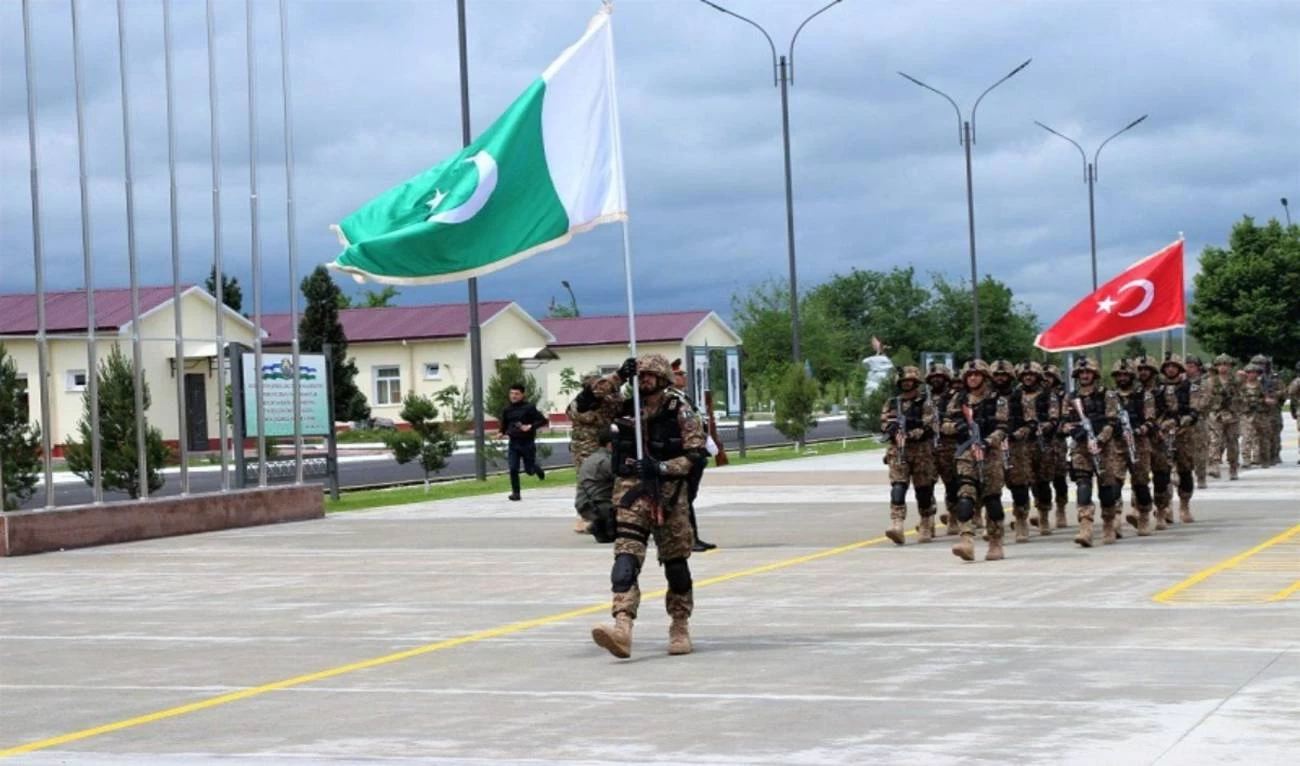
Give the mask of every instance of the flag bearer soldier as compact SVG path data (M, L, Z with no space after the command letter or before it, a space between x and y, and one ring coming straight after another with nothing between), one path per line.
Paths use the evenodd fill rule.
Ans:
M920 517L918 542L927 543L933 540L935 512L934 487L936 478L933 443L933 413L931 400L922 394L920 370L909 365L901 369L897 381L899 395L886 401L881 414L881 426L889 444L885 458L890 473L890 527L884 534L897 545L904 545L904 524L906 516L906 494L909 484L913 487Z

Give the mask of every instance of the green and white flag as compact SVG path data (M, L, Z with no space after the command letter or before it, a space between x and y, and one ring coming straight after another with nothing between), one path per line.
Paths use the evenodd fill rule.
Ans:
M332 228L346 249L329 265L358 279L397 284L425 284L455 281L490 273L530 256L566 244L573 235L604 223L626 220L626 199L619 141L610 10L607 4L593 19L581 39L567 50L475 141L450 159L375 198Z

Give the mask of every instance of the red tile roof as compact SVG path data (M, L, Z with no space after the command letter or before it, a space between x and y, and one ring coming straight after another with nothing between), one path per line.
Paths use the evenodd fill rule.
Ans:
M338 313L348 342L360 342L408 339L461 337L469 334L469 305L465 303L375 308L356 308L342 310ZM262 325L268 336L265 342L269 344L289 344L292 339L292 322L289 314L263 314ZM480 323L485 322L510 305L510 301L492 301L479 303Z
M84 332L87 328L87 303L85 290L70 291L46 291L45 298L47 332ZM0 335L27 335L37 333L36 293L21 294L0 294ZM122 288L95 289L96 330L116 330L131 321L130 289ZM140 310L142 314L166 303L172 299L172 287L140 287ZM191 285L182 285L182 291L189 289Z
M544 319L539 322L557 338L552 347L625 344L629 342L628 321L626 315L620 316L600 316L559 319ZM705 310L651 314L637 314L636 319L637 340L642 343L651 342L681 341L712 312Z

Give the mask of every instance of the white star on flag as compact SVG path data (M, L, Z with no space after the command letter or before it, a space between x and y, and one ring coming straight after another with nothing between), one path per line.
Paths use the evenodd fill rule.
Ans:
M1112 309L1116 302L1111 297L1107 297L1097 303L1098 307L1097 309L1098 313L1102 312L1111 313Z

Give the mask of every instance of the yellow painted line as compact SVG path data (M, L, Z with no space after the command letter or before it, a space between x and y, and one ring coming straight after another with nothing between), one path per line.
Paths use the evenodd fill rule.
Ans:
M1300 534L1300 524L1291 528L1248 550L1194 574L1181 582L1155 595L1152 599L1159 603L1170 603L1170 599L1185 590L1219 573L1233 568L1260 552Z
M278 691L332 678L362 670L383 666L450 648L514 634L578 617L600 613L609 609L609 602L599 604L488 629L402 651L297 676L102 725L15 746L0 750L0 759L51 748L90 738L181 716ZM694 587L699 588L775 571L839 555L888 541L883 536L696 581ZM651 599L666 595L666 588L644 594L644 598Z
M1272 602L1285 600L1293 594L1300 592L1300 580L1298 580L1288 587L1268 597L1265 601Z

